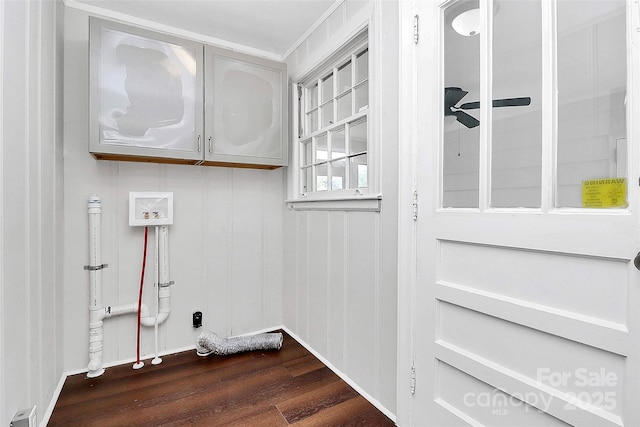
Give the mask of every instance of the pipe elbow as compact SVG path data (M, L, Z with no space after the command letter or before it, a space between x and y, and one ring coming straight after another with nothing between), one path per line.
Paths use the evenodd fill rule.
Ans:
M90 309L89 314L89 323L92 324L99 324L101 325L103 320L107 317L106 314L105 308L98 308L96 309Z
M146 316L141 316L141 317L140 321L142 325L147 327L151 327L155 326L156 322L156 318L157 317L148 315ZM158 314L157 319L157 324L162 324L168 317L170 313L170 311L166 310L168 311L162 311Z

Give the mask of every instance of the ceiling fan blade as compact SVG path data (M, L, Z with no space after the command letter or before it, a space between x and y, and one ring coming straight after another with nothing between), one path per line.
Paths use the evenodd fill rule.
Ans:
M493 107L499 107L520 106L526 106L530 105L531 101L531 97L522 97L518 98L513 98L493 100Z
M459 122L468 128L473 128L479 126L480 122L477 119L470 115L462 111L453 111L452 113L456 118L458 122Z
M460 101L468 92L463 90L458 87L445 87L445 111L449 110L449 107L452 107Z
M494 108L495 107L524 106L528 106L531 102L531 97L521 97L519 98L513 98L501 99L493 100L492 104ZM480 102L476 101L463 104L458 108L467 110L472 109L476 109L480 108Z

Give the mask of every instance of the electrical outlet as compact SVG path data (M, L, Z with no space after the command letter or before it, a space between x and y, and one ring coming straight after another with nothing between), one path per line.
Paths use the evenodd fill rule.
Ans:
M34 405L33 407L26 409L21 410L17 412L13 418L10 423L10 427L37 427L37 417L36 408Z
M192 323L194 328L198 328L202 326L202 312L200 311L195 311L193 314L192 319Z

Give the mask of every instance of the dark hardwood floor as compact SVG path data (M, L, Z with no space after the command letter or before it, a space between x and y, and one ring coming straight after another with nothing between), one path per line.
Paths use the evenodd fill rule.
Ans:
M129 365L110 368L99 378L89 379L83 374L68 377L64 385L48 425L55 426L273 426L394 426L393 422L361 396L286 333L281 351L257 351L222 357L216 356L198 357L195 350L164 356L162 364L154 366L147 360L143 369L135 370Z

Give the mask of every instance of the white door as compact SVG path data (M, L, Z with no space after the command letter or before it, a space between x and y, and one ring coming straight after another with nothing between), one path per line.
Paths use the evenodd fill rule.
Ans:
M412 426L467 425L540 426L640 426L640 274L633 261L640 248L638 173L640 169L640 86L638 11L632 0L482 0L477 12L478 1L417 1L421 37L417 47L417 179L418 203L415 299L412 348L416 378L413 392L399 390L410 402Z

